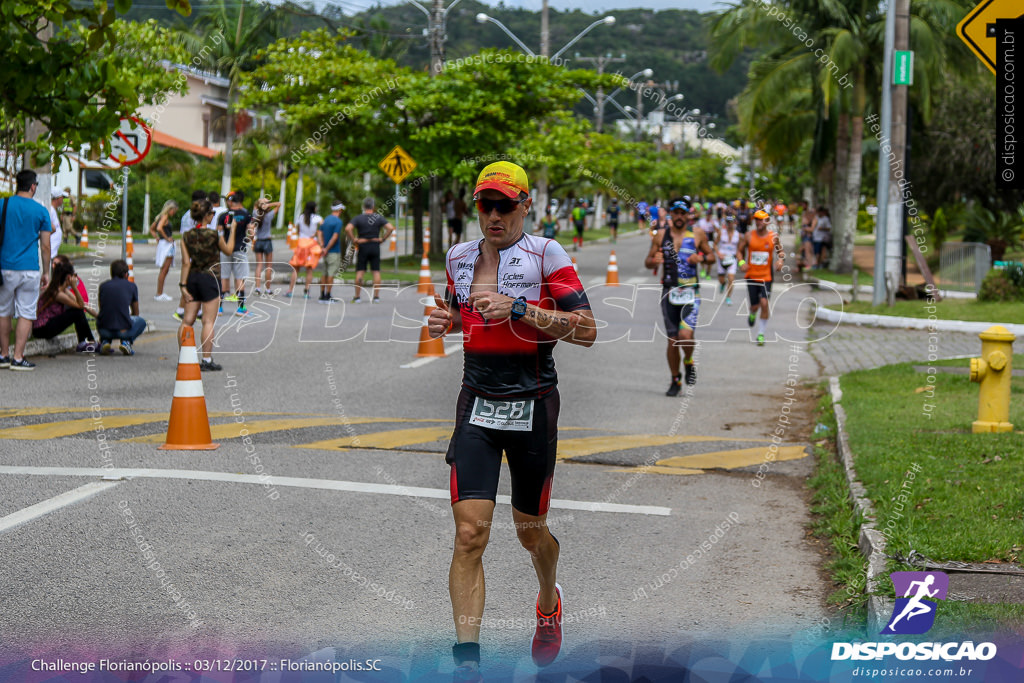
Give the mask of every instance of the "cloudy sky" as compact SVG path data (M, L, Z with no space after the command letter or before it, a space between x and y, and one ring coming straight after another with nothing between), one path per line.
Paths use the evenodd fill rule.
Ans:
M720 9L721 0L549 0L550 7L562 11L581 10L587 13L604 12L620 8L682 9L694 9L700 11L708 11ZM509 7L518 7L539 12L542 6L542 0L505 0L504 4ZM365 9L375 5L374 0L341 0L333 4L339 4L347 9ZM399 4L407 0L382 0L382 4ZM496 5L497 0L482 0L487 4ZM422 5L429 6L430 0L420 0ZM451 0L446 0L446 6L451 4Z

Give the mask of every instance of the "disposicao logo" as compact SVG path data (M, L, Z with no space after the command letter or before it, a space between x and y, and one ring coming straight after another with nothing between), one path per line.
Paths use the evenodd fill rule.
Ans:
M926 633L934 626L938 600L946 600L950 580L944 572L894 572L890 574L897 597L890 620L880 635L917 635ZM894 656L900 660L986 661L996 657L997 646L989 641L975 645L972 641L939 643L933 642L861 642L855 643L841 642L833 643L831 660L879 660L888 656Z
M946 600L949 583L948 575L942 572L894 572L890 574L897 597L891 618L886 627L880 633L884 635L913 635L926 633L934 624L937 606L936 600Z

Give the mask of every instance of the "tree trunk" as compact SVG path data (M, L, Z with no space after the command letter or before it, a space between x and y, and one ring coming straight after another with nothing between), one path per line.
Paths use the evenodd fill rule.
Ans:
M430 229L431 233L430 250L433 254L444 254L445 226L445 213L446 209L442 197L440 177L433 174L430 179Z
M234 84L230 84L228 94L228 103L226 114L225 147L223 161L221 196L226 197L231 191L233 146L235 131L234 94Z
M279 231L284 229L284 223L286 212L287 169L283 161L279 166L280 185L279 198L280 205L277 210L277 228Z
M830 193L830 214L832 221L832 235L833 249L830 255L830 268L835 271L839 265L839 261L836 257L835 249L842 244L846 227L843 222L846 212L850 149L851 149L850 122L848 113L840 113L838 117L836 148L834 166L835 170L832 179L832 185Z
M412 253L416 254L421 252L423 239L423 227L424 197L423 184L419 183L414 186L411 193L411 199L413 207L413 238ZM418 249L416 245L420 245Z
M845 195L843 202L843 214L833 222L842 226L834 238L834 254L832 268L836 273L851 273L853 268L854 247L860 198L862 171L863 130L864 124L862 115L852 116Z

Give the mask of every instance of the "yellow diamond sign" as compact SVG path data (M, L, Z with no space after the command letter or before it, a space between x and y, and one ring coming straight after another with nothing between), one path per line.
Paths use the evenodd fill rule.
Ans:
M994 31L994 24L999 19L1012 19L1021 16L1022 9L1021 0L983 0L957 25L956 33L995 75L996 69L997 49ZM991 24L993 31L989 28Z
M381 170L387 175L397 184L402 182L417 165L410 155L402 148L396 145L378 165Z

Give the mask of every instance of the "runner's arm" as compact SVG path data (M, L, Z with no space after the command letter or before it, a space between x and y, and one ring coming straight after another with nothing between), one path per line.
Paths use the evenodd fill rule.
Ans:
M428 327L430 338L438 338L450 332L461 332L462 328L462 320L458 305L452 306L436 294L434 296L436 308L432 310L428 318Z
M582 309L572 312L545 309L531 304L527 304L527 311L520 320L553 338L585 347L590 347L595 343L597 335L597 328L595 319L590 309Z
M230 232L228 240L225 240L222 234L218 233L218 246L221 252L230 256L233 252L236 239L237 221L233 220L231 222Z
M664 256L661 250L661 241L662 235L660 231L652 238L651 248L645 259L644 264L645 268L651 269L655 269L661 265L664 261Z
M382 243L390 238L391 234L395 232L396 228L389 222L384 225L384 235L378 240Z

